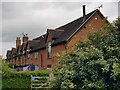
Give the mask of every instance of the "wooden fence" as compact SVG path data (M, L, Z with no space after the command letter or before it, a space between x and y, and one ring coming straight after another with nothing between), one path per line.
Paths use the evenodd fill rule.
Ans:
M54 76L51 72L48 77L44 77L36 76L31 76L31 90L44 89L42 88L46 89L44 88L51 88L49 86L49 82L47 82L51 80L55 77Z

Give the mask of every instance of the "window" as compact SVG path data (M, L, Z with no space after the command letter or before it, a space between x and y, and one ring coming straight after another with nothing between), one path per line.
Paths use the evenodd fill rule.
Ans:
M27 56L28 60L30 58L30 54L28 52Z
M22 56L22 63L24 66L25 62L25 56Z
M47 68L51 68L51 65L47 65Z
M25 54L25 51L23 51L23 54Z
M51 42L48 42L48 58L51 58Z
M35 52L34 54L34 58L37 59L38 59L38 52Z

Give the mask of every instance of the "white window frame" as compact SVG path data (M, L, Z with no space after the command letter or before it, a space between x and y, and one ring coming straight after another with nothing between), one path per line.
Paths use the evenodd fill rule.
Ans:
M38 57L38 52L35 52L34 55L34 57L37 61Z
M48 57L49 59L52 58L51 49L51 42L48 42Z

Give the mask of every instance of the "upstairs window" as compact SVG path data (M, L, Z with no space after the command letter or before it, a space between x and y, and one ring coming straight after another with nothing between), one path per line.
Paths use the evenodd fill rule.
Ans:
M35 52L34 54L34 58L37 59L38 59L38 52Z
M20 50L18 54L20 55L20 53L21 55Z
M28 60L30 58L30 54L28 52L27 56Z
M48 58L49 58L53 57L51 55L51 42L48 42Z
M25 56L22 56L22 65L26 64L25 63Z
M25 51L23 51L23 54L25 54Z

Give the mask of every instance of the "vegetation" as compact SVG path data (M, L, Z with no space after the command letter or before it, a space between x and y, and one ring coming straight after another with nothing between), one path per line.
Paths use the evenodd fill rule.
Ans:
M102 29L95 33L91 33L89 36L88 40L84 41L79 43L74 50L70 53L65 52L64 55L61 56L60 61L57 67L54 71L55 72L57 76L50 82L50 87L53 88L64 89L62 88L68 89L75 88L73 89L86 90L100 90L98 89L107 90L119 90L120 88L120 18L119 18L115 21L114 21L112 25L105 25ZM2 86L3 90L7 88L18 88L16 89L23 88L30 88L31 84L31 79L30 77L31 75L36 76L43 76L43 81L44 80L46 80L44 77L45 76L49 76L47 75L51 72L47 71L42 71L22 72L13 72L13 71L10 67L9 69L9 64L5 62L3 62L5 60L0 59L0 62L2 62L2 70L4 72L0 73L1 74L2 74L3 81ZM1 71L1 67L0 69Z
M43 80L40 81L46 81L45 77L49 75L50 71L34 71L30 72L32 71L22 72L15 72L10 68L8 63L1 59L0 61L2 62L2 74L1 72L2 76L2 86L3 90L6 89L12 88L17 89L21 89L25 88L30 89L31 87L31 75L34 76L39 76L43 77Z
M2 72L2 57L0 55L0 90L2 87L2 74L1 76Z
M100 90L98 89L107 90L120 90L120 18L119 18L115 21L114 21L112 25L109 24L104 26L102 29L95 33L90 34L88 40L84 41L79 43L75 49L70 53L64 53L64 55L62 56L58 65L59 68L55 69L58 73L59 73L57 78L52 81L51 81L50 85L52 88L56 88L63 89L63 88L68 89L72 88L82 90Z

